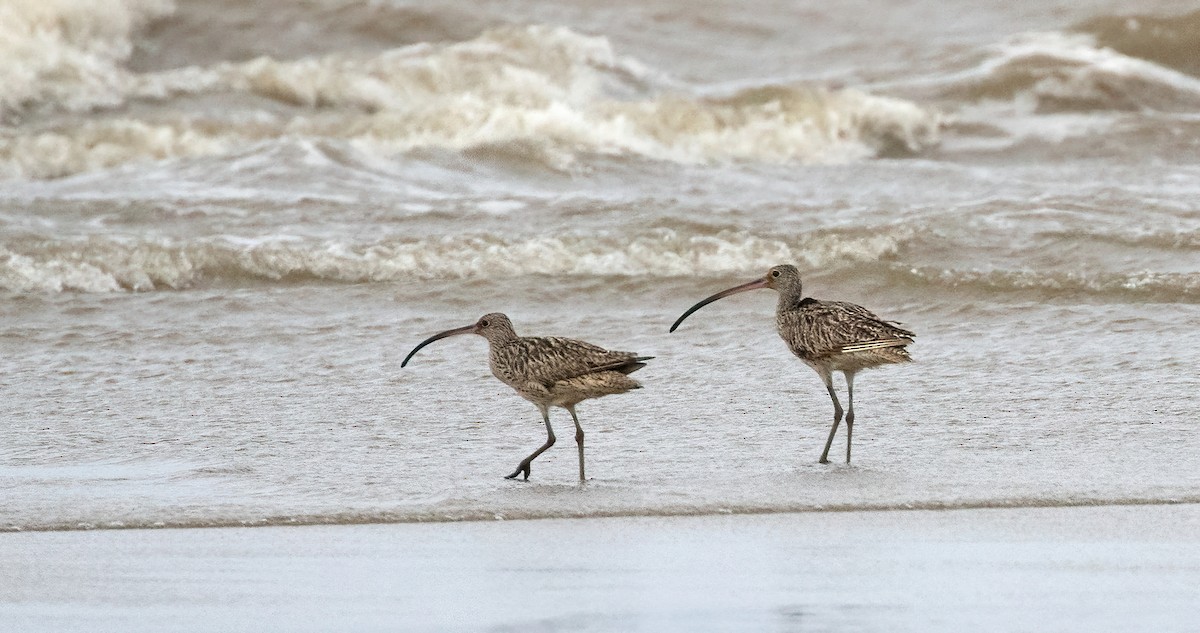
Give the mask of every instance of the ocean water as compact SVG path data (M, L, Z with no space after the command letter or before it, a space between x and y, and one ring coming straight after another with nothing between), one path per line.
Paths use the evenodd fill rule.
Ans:
M0 13L0 529L289 524L819 510L1200 502L1200 344L1200 14L1191 2L1021 1L946 12L943 3L647 2L621 7L588 2L324 1L9 0ZM810 296L856 302L917 332L913 363L861 374L856 382L855 464L816 464L833 412L820 382L773 333L773 292L739 295L703 309L672 335L667 326L693 302L784 262L798 265ZM484 340L458 336L422 350L404 370L399 362L420 339L496 310L509 314L519 334L568 336L657 357L636 375L646 389L581 404L591 480L579 486L569 415L552 413L561 442L534 462L530 483L502 479L546 437L537 411L489 374Z

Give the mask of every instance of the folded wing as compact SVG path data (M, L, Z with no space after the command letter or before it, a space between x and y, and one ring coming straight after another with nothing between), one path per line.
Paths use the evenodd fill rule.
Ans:
M645 361L651 358L630 352L612 351L579 340L557 337L528 337L517 340L508 350L497 350L527 379L531 379L548 387L558 382L603 372L631 373L645 366Z

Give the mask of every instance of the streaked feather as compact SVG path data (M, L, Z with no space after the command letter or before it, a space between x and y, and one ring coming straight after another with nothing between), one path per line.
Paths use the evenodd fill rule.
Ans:
M842 346L838 352L845 353L858 352L891 347L903 347L914 342L909 338L891 338L887 339L880 339L872 341L866 341Z

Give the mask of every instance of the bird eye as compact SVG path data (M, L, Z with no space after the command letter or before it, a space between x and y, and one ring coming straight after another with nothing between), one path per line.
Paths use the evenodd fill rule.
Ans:
M483 327L488 327L491 323L487 320L485 319L480 321L480 326Z
M771 277L776 278L780 277L781 273L777 270L773 270L772 272L771 270Z

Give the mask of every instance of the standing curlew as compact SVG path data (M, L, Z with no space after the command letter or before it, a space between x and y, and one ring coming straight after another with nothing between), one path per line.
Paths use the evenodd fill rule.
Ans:
M828 463L828 454L843 413L833 386L832 376L834 371L842 371L846 379L849 404L845 417L847 442L846 463L850 462L853 421L853 380L856 372L886 364L909 362L911 358L904 346L913 343L914 333L882 320L865 308L848 302L824 301L803 297L799 270L791 265L779 265L770 269L764 277L717 293L697 303L680 316L670 328L671 333L690 315L702 307L719 299L738 293L761 288L773 288L779 293L776 315L776 325L779 334L794 354L818 373L825 384L834 406L834 420L819 463Z
M501 313L491 313L480 318L475 324L441 332L419 343L402 362L402 368L421 349L434 341L454 335L472 333L483 336L488 342L490 370L497 378L514 389L519 395L535 404L541 413L547 430L547 442L522 461L508 479L513 479L523 472L525 481L529 478L532 460L555 444L556 439L549 417L549 406L566 408L575 423L579 462L579 479L585 481L584 456L584 433L575 411L575 405L585 400L641 388L640 384L626 375L644 367L650 357L628 352L609 351L586 342L560 337L518 337L508 317Z

